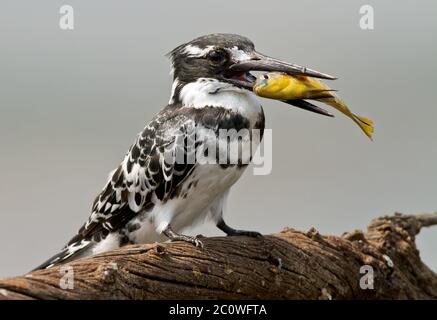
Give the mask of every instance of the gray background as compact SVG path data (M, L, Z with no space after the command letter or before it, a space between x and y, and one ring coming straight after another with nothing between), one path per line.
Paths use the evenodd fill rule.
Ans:
M229 202L228 219L230 225L269 233L280 230L286 225L305 230L314 226L323 233L338 234L356 228L365 228L371 218L396 211L407 213L430 212L437 209L436 123L435 88L437 82L436 1L430 1L193 1L67 1L75 10L75 31L62 31L58 26L60 1L19 1L1 1L0 18L0 178L0 276L20 274L32 268L56 252L76 231L88 216L92 200L102 187L108 174L119 162L139 131L168 100L171 86L168 61L163 55L177 45L200 35L215 32L239 33L250 37L261 52L338 76L339 80L331 83L356 113L371 117L376 123L375 142L370 142L350 120L338 113L331 119L295 109L275 101L263 100L268 127L273 129L273 173L267 176L255 176L249 171L235 186ZM437 270L437 228L422 231L417 241L421 254L430 267ZM362 31L359 27L359 6L372 3L375 10L375 31ZM206 225L191 231L208 235L221 234L212 225Z

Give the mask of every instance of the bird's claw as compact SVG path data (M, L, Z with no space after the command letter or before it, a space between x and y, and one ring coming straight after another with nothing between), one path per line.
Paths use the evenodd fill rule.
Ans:
M193 244L197 247L201 248L202 250L204 247L203 242L196 237L195 236Z
M200 248L203 249L203 245L202 241L198 239L198 236L194 237L181 234L179 234L173 231L170 225L169 225L164 229L163 233L173 242L174 241L181 241L188 242L195 245L195 246Z
M204 247L203 242L196 237L181 235L177 237L176 237L170 240L173 241L178 241L178 240L190 243L194 245L199 248L203 249Z

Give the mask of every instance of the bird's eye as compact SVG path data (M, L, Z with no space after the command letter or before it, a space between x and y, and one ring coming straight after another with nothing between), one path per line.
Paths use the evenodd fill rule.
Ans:
M226 54L224 51L220 50L213 50L209 52L207 56L208 60L209 60L214 63L224 63L226 60L227 59Z

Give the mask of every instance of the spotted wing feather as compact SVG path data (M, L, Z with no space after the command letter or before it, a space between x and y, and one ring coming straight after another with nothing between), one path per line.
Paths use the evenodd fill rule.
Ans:
M165 201L170 197L180 183L191 171L194 167L194 162L177 161L176 156L182 151L186 156L197 150L191 147L190 142L195 131L195 124L193 120L185 115L169 112L164 109L150 122L138 136L135 142L130 148L121 164L111 173L105 186L92 205L92 212L86 223L80 228L78 232L56 256L42 264L39 268L50 266L76 257L91 244L99 241L107 236L112 231L118 230L124 227L126 223L139 213L152 207L156 200Z
M96 235L100 232L113 231L120 228L135 215L153 205L152 198L153 193L161 201L165 201L179 183L191 170L194 164L176 162L175 158L178 152L187 152L187 142L192 134L195 126L192 120L181 114L169 118L169 114L164 112L159 114L138 136L136 140L127 153L122 163L112 174L105 187L95 200L93 206L91 216L78 233L83 239Z

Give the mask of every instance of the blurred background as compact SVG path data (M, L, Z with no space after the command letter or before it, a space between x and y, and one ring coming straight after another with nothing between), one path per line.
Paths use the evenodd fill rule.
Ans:
M269 233L279 231L285 226L306 230L313 226L323 233L340 235L356 228L365 229L372 218L394 212L413 213L437 211L437 111L434 86L437 82L436 1L431 1L313 1L91 1L2 1L0 12L0 205L0 277L22 274L50 257L71 238L89 215L92 201L103 186L109 173L121 160L136 135L168 100L171 86L169 63L164 55L174 47L200 35L216 32L239 33L252 39L260 52L337 76L338 80L330 83L349 104L353 112L373 118L376 123L374 142L370 142L352 121L335 111L336 118L332 119L296 109L275 101L263 100L267 127L273 129L273 172L266 176L254 176L250 169L233 188L228 206L227 221L232 226ZM422 230L417 242L423 259L432 269L437 270L437 228ZM59 8L67 3L74 8L75 30L61 30ZM361 5L373 5L375 18L374 30L362 30L359 25ZM194 234L217 235L221 234L214 226L206 224L189 231Z

